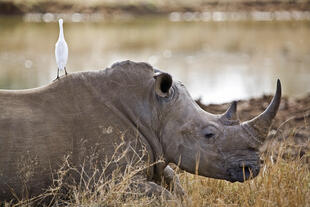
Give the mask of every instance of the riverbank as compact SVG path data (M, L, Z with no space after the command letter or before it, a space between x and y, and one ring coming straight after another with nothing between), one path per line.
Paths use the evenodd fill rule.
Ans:
M38 1L26 0L22 1L18 0L0 0L0 15L24 15L30 13L82 13L86 14L97 13L103 14L109 16L113 16L121 14L125 14L133 16L158 15L167 15L173 12L188 12L223 11L227 12L254 11L310 11L310 2L305 0L294 1L282 0L273 1L261 0L254 1L252 0L227 1L219 0L199 0L187 1L183 0L165 1L157 1L151 0L147 1L139 0L130 1L102 0L103 1L95 0L88 1L74 0L68 0L64 1L56 0L36 0Z

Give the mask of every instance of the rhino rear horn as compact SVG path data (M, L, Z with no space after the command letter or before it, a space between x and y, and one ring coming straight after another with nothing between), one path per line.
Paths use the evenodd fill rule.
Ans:
M277 113L281 100L281 83L279 79L278 79L277 83L277 87L275 95L272 100L271 102L264 112L259 115L251 120L243 123L243 125L250 129L253 133L254 131L255 136L260 142L264 142L264 141L267 136L273 119Z
M163 97L167 97L169 96L169 92L172 85L173 80L172 79L171 75L167 73L157 72L159 73L155 73L153 77L155 78L155 91L158 96Z
M224 114L223 113L221 117L222 119L233 120L238 120L237 113L236 114L237 110L237 102L235 101L233 101L230 106Z

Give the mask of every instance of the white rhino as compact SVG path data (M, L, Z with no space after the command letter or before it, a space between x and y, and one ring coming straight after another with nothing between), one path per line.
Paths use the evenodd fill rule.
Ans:
M149 168L145 174L151 190L159 190L164 189L159 184L164 177L170 183L174 174L168 163L175 163L182 169L190 173L197 173L202 176L241 182L257 175L260 169L259 156L259 149L268 133L271 123L277 112L281 98L281 86L279 80L276 93L271 103L265 111L254 119L241 123L236 118L236 101L223 115L216 115L203 111L190 96L183 84L173 80L171 75L155 69L148 64L125 61L113 65L105 70L73 73L44 87L24 90L0 90L0 200L9 200L13 198L13 193L17 196L21 196L26 192L22 190L27 185L27 194L31 196L40 193L51 184L53 172L57 171L66 155L70 155L70 161L74 166L79 167L87 160L92 159L99 165L98 169L102 169L101 161L111 157L122 136L127 144L121 150L127 150L130 156L137 152L141 154L142 148L146 150L148 162L163 161ZM107 173L117 167L126 166L129 159L124 158L115 163ZM90 156L95 152L96 156Z

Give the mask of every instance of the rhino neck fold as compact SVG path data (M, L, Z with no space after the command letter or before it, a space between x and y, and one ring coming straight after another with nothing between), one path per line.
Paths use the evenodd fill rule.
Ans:
M135 136L141 137L142 141L146 144L151 151L151 162L156 162L163 159L163 150L160 141L156 135L155 130L157 127L155 126L152 109L153 108L150 103L150 97L147 97L147 95L139 95L135 96L131 90L135 90L135 87L126 87L121 84L115 84L115 82L111 82L111 78L109 76L109 69L107 69L99 72L101 77L99 79L98 76L94 76L94 80L89 80L84 82L90 90L93 95L91 96L97 97L98 104L106 106L117 118L123 122L132 129L135 130ZM154 171L156 177L158 176L160 177L163 171L167 164L162 162L161 162L157 164L156 163ZM113 85L113 91L108 89ZM148 90L147 85L144 90ZM142 94L148 94L147 92ZM129 99L123 98L125 97Z

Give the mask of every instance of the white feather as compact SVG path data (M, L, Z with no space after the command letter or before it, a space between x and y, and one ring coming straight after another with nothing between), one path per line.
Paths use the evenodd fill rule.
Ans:
M64 69L66 66L68 58L68 47L64 37L63 28L63 20L61 19L59 19L59 37L57 43L56 41L55 49L55 53L56 61L57 65L60 70L64 70Z

